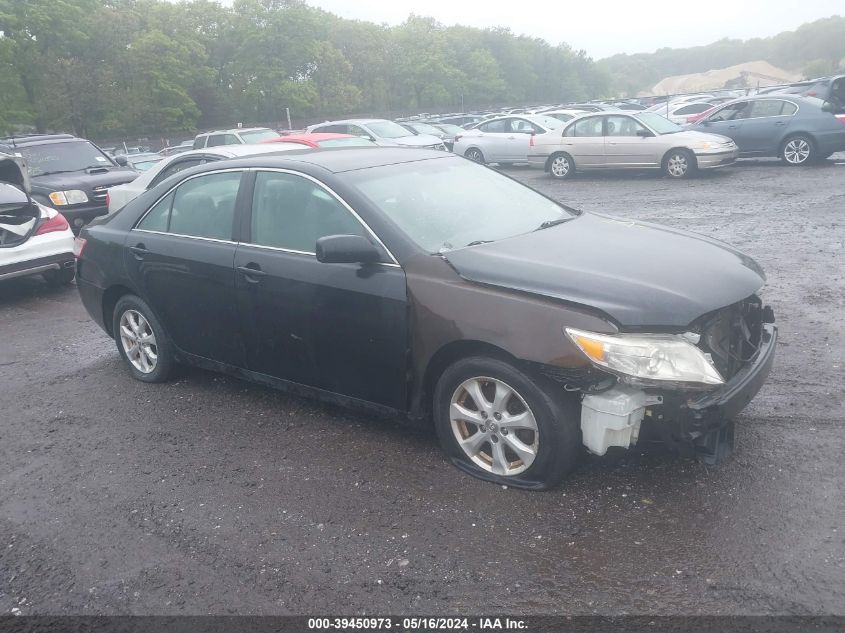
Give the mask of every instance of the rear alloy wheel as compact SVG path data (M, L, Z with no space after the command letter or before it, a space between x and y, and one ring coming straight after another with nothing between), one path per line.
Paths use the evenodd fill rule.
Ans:
M571 157L566 154L556 154L551 159L549 165L549 172L555 179L565 179L570 177L574 171L574 168Z
M136 379L146 382L163 382L167 380L173 365L172 347L163 329L145 302L133 295L126 295L119 300L115 308L113 323L113 330L119 353L127 363L131 372Z
M781 153L781 158L787 165L794 166L798 166L807 164L813 161L815 157L815 153L811 139L805 136L792 136L784 144Z
M530 377L512 365L497 359L482 357L473 357L460 360L448 368L437 383L434 396L435 424L441 444L457 467L484 480L525 488L542 489L555 485L574 467L580 448L579 410L572 402L546 391Z
M664 171L669 178L680 179L687 178L695 171L696 165L694 156L690 151L682 149L676 149L669 152L664 160Z
M465 153L465 157L475 162L483 164L486 162L482 153L479 149L475 148L469 148Z

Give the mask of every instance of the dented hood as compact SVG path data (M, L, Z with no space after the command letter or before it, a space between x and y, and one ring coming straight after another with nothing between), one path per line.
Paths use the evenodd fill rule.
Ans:
M661 326L668 328L682 328L707 312L732 304L755 293L765 282L764 272L751 258L721 242L675 229L600 215L585 213L566 223L515 237L447 252L444 256L462 277L470 281L537 294L601 310L623 327Z

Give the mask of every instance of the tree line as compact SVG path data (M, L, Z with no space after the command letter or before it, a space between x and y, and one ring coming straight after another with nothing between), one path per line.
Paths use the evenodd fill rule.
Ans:
M752 61L763 60L785 69L799 72L809 79L845 70L845 17L834 16L804 24L795 30L783 32L771 37L746 40L723 39L709 45L679 49L663 48L648 54L620 54L602 60L597 64L609 74L613 88L623 94L634 95L641 91L649 89L665 77L706 71Z
M341 18L297 0L236 0L231 7L209 0L171 2L164 0L0 0L0 133L25 125L44 131L63 130L94 138L182 133L226 125L283 122L288 107L297 121L349 114L371 114L488 107L492 105L557 102L605 96L610 92L609 76L584 54L564 44L553 46L541 39L515 35L506 28L482 29L461 26L445 27L430 18L411 15L403 24L393 27Z

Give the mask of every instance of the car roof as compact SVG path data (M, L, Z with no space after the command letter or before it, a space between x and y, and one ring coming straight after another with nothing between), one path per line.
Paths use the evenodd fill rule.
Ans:
M84 140L69 134L35 134L31 135L27 135L13 136L0 138L0 145L5 145L11 147L18 147L65 142L80 141Z
M209 131L203 132L196 136L202 136L214 134L221 134L230 133L230 134L261 130L269 130L272 128L264 127L246 127L242 128L236 128L216 130Z
M351 119L335 120L327 121L320 123L314 124L315 127L320 126L332 124L366 124L376 122L390 121L388 119L370 118L359 118L357 119Z
M297 151L287 152L283 155L271 155L246 157L230 164L230 166L247 168L254 167L302 168L304 166L314 166L332 173L339 173L389 165L415 162L436 159L459 159L453 154L437 150L395 147L352 147L348 148L336 148L316 151L297 147ZM213 162L205 165L214 169ZM285 144L278 144L279 148ZM296 147L292 143L290 148Z
M310 142L315 143L320 141L349 138L360 138L356 136L342 133L318 132L309 133L285 135L274 139L268 139L261 142L263 144L289 142Z

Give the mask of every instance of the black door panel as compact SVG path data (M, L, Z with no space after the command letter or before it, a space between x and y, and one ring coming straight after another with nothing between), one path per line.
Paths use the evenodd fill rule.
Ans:
M405 409L406 352L407 348L407 303L404 271L395 266L319 263L314 256L241 244L235 258L237 297L247 338L248 354L247 365L250 370L398 409Z
M168 334L178 347L187 352L222 362L243 366L245 361L234 294L235 273L233 265L236 244L138 231L131 231L128 237L125 261L129 274L156 312Z

